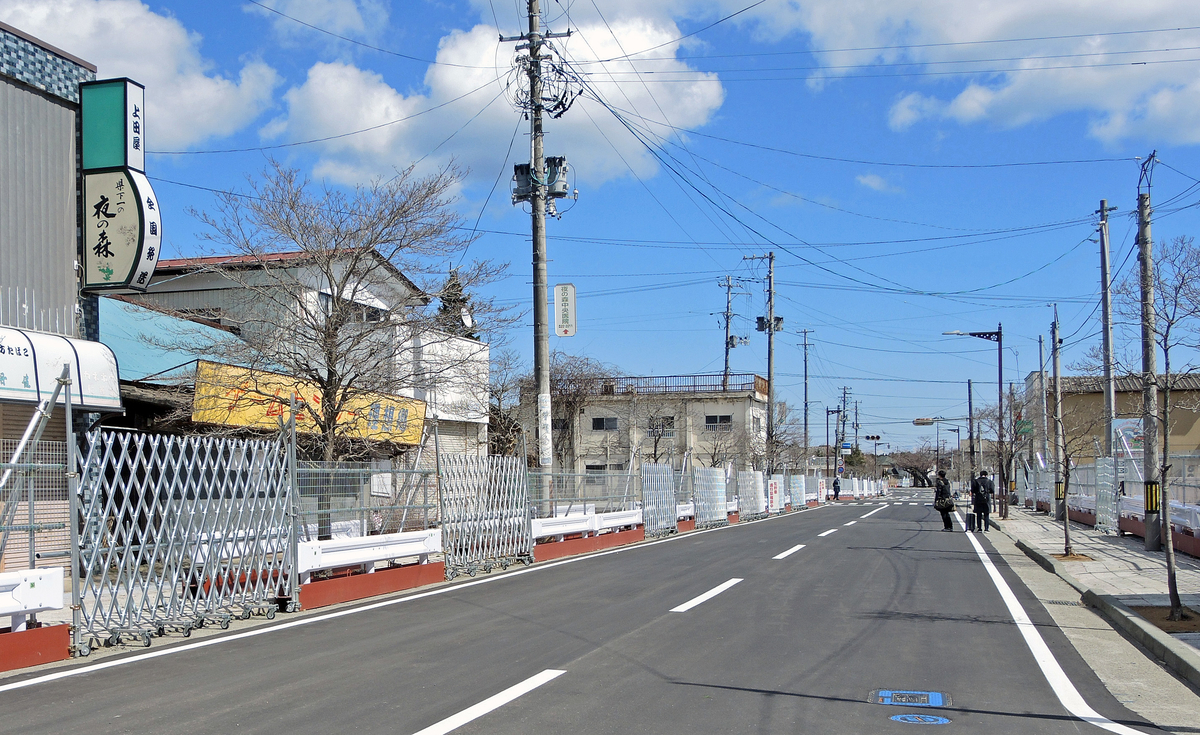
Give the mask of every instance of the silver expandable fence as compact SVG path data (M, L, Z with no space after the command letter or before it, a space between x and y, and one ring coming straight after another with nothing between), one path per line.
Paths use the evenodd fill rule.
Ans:
M516 457L438 454L443 542L447 579L463 573L473 577L480 571L503 568L515 563L530 564L533 559L530 498L524 459Z
M214 622L225 628L233 617L248 618L253 612L273 617L280 600L290 599L293 569L291 486L288 477L288 448L285 441L173 436L102 430L88 433L86 455L81 458L81 516L79 585L83 631L112 646L125 638L139 639L148 647L152 636L179 629L186 637L195 628Z

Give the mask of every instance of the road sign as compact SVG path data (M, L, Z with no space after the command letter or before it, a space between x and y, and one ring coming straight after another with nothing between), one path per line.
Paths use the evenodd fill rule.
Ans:
M836 470L836 473L839 475L843 474L845 470L844 466L839 465Z
M576 292L573 284L556 284L553 290L554 296L555 334L560 337L575 336L577 327L576 314Z

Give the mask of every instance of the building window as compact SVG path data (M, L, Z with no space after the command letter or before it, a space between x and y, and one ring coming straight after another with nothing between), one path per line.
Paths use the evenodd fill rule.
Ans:
M762 432L762 421L761 417L755 416L753 419L753 430L756 435Z
M674 438L675 434L675 417L671 416L651 418L648 423L648 435L653 438Z
M616 431L619 429L617 417L594 417L592 420L592 431Z
M731 432L733 427L732 415L706 415L705 420L705 431L712 432Z

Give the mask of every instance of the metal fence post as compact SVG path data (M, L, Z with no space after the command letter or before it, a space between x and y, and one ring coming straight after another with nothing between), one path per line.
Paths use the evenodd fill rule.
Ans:
M297 612L300 608L300 583L297 572L299 568L299 527L300 517L296 444L296 402L294 393L290 400L287 451L288 474L287 491L289 495L287 505L291 514L289 550L291 570L288 575L289 599L289 612Z

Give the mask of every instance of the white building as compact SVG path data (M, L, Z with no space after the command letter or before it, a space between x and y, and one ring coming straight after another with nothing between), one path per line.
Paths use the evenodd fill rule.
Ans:
M395 319L395 330L372 329L370 339L360 346L367 361L373 353L394 361L387 374L391 393L427 402L427 419L436 420L442 451L487 454L487 396L489 348L486 343L425 327L413 328L405 313L425 308L432 299L395 267L379 258L363 282L341 290L341 309L349 304L353 319L364 323ZM312 264L310 255L301 251L258 255L161 260L147 292L134 298L174 313L211 321L243 337L255 330L269 330L270 339L287 340L279 325L289 323L283 313L289 310L327 311L334 294L320 268Z

